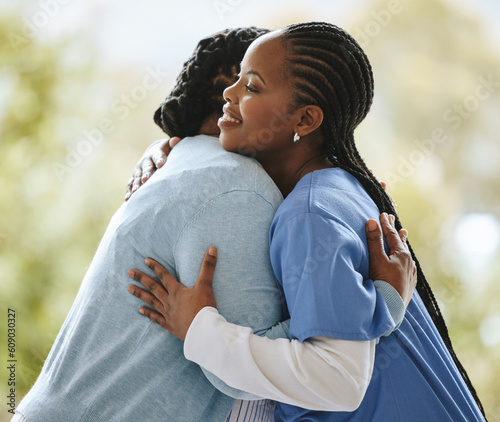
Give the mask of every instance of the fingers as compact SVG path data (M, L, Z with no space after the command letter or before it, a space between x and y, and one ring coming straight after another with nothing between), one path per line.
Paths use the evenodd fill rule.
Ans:
M167 329L167 325L165 317L161 314L148 308L144 307L143 307L139 309L139 312L147 317L164 328Z
M179 137L175 136L171 138L169 142L169 145L171 149L175 147L181 140L181 138Z
M127 273L130 277L139 282L154 295L157 299L162 299L163 296L168 295L168 290L161 284L141 271L137 270L129 270Z
M134 178L135 177L131 177L131 180L130 178L127 185L126 194L124 200L127 201L130 197L132 194L132 189Z
M154 142L149 146L136 166L132 177L128 183L126 192L125 201L127 201L138 188L148 180L157 169L163 166L166 161L166 158L173 146L180 141L179 137L173 141L168 139L160 139Z
M407 241L408 231L403 228L398 231L398 235L401 242L406 249L409 250L408 245L406 242ZM395 230L396 229L395 224L395 220L396 222L395 216L391 214L388 215L388 216L390 224L394 229ZM395 245L394 247L399 247ZM389 247L392 249L390 245Z
M390 250L390 254L392 254L397 250L403 249L404 247L399 235L395 228L395 217L386 213L382 213L380 217L381 226L388 246Z
M163 286L150 277L138 270L129 270L127 273L130 277L139 282L149 291L140 288L134 285L129 286L128 291L132 294L140 299L147 304L159 311L163 311L163 301L168 297L168 293Z
M146 258L145 262L148 267L152 269L166 290L168 292L172 293L176 289L182 286L160 263L151 258Z
M158 299L155 296L149 292L134 285L130 285L128 289L129 292L140 299L145 303L155 308L156 309L162 308L162 306Z
M402 243L406 246L407 246L406 240L407 242L408 231L406 229L402 228L398 233Z
M375 220L369 220L367 223L366 232L369 251L369 272L371 280L384 280L397 290L407 307L417 282L417 270L408 246L406 242L408 232L404 229L396 231L395 227L396 223L396 217L383 212L380 216L381 229ZM390 250L389 256L386 255L382 238L381 228Z
M152 160L154 164L155 168L159 169L160 168L165 164L167 157L169 154L171 150L168 139L164 139L159 141L158 147L152 157Z
M158 144L159 148L152 157L152 160L156 168L161 168L166 161L167 157L171 151L181 140L181 138L175 136L171 138L163 140Z
M155 170L155 164L152 159L144 159L146 160L142 160L141 171L141 175L139 180L140 182L139 188L141 184L147 181L151 175Z
M171 139L164 139L157 141L158 145L156 146L155 151L151 158L154 164L155 168L160 168L164 165L169 154L173 146L170 145Z
M125 199L126 202L131 196L142 184L143 171L143 167L145 159L141 159L138 163L131 178L128 183L127 188Z
M377 221L373 220L368 220L366 226L366 231L367 241L369 253L369 262L370 268L374 268L379 263L383 261L387 261L387 257L385 253L383 239L381 230L379 225Z
M161 151L156 152L152 158L151 157L153 164L154 162L154 167L153 172L157 169L161 168L165 163L166 161L166 155Z
M212 288L213 277L216 265L217 257L217 249L213 246L211 246L206 253L203 260L198 279L196 285L200 288Z

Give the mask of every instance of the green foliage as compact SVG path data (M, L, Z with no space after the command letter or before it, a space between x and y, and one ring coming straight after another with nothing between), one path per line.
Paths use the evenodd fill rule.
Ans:
M34 382L77 293L79 286L109 219L122 202L130 171L149 140L158 137L162 133L149 123L150 130L131 130L135 122L152 122L151 115L167 89L163 87L140 104L135 104L135 113L126 121L111 110L112 103L119 100L122 92L130 91L130 83L139 77L133 69L120 75L109 75L97 69L93 46L84 40L68 38L63 41L42 42L38 38L22 35L21 24L22 10L0 19L0 47L1 78L0 127L1 179L3 183L0 206L0 269L2 276L0 286L0 303L4 318L0 326L0 337L7 339L7 308L16 309L16 396L18 402ZM4 398L8 390L6 365L2 365L0 392ZM113 130L96 135L104 117L112 121ZM0 360L5 363L7 359L6 342L1 341ZM86 139L92 136L99 142L89 143ZM130 142L128 136L145 142ZM0 420L9 415L2 412Z

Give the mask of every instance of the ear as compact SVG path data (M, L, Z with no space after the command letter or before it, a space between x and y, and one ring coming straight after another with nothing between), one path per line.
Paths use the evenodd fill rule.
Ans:
M305 136L315 131L321 124L323 120L323 112L321 108L315 105L309 105L301 107L297 111L299 112L300 120L293 130L301 136Z

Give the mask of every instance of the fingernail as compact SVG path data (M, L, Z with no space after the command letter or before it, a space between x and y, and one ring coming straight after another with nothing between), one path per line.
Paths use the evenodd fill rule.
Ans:
M140 308L139 310L139 314L140 313L144 315L144 313L145 313L143 308Z
M134 287L130 286L129 285L128 290L130 293L133 293L133 288Z
M146 258L144 262L145 262L146 265L150 266L151 262L152 261L148 258Z
M390 216L389 214L389 218L392 225L393 224L394 226L395 220L395 216L391 214Z
M129 270L128 272L127 270L127 275L130 275L128 276L133 277L134 273L133 270Z
M376 224L375 220L368 220L367 225L368 225L368 229L371 233L371 231L375 231L377 227L377 222Z
M407 230L406 229L402 229L403 242L406 242L408 234Z
M217 251L215 247L213 246L211 246L208 251L208 254L211 256L216 257L217 255Z

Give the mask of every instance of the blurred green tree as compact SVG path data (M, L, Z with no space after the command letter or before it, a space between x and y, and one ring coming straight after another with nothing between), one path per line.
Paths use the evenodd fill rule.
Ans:
M76 219L69 221L58 218L62 213L60 201L62 185L55 177L51 164L66 154L66 144L61 127L79 113L85 115L83 106L77 101L78 91L87 84L93 73L90 59L75 66L62 60L72 45L68 42L44 44L20 30L18 15L1 17L0 36L5 41L0 44L2 91L0 131L2 162L0 173L4 184L0 206L0 266L2 274L1 293L2 309L13 308L17 310L17 384L18 398L33 383L49 350L73 295L64 284L75 277L68 265L83 268L81 249L71 240L76 237L91 250L91 243L85 243L90 222ZM1 324L1 336L5 338L5 324ZM70 99L72 93L77 96Z
M29 13L19 5L19 9L0 17L0 77L0 152L2 156L0 176L4 183L0 205L0 270L3 278L0 287L0 303L3 310L15 309L17 314L16 353L16 397L18 402L34 382L76 295L78 288L111 215L121 205L131 169L146 146L138 141L157 138L162 133L152 125L153 111L166 92L167 79L158 82L158 93L140 91L141 98L126 108L122 95L130 94L132 81L142 81L145 74L154 70L128 68L124 70L111 72L99 68L94 43L80 34L48 41L24 30L22 25ZM0 324L0 337L7 339L6 315L4 323ZM7 359L6 343L2 342L0 358L4 363ZM2 397L7 396L8 382L1 382L0 389ZM1 372L8 380L8 373L4 364ZM9 415L2 412L0 420Z

